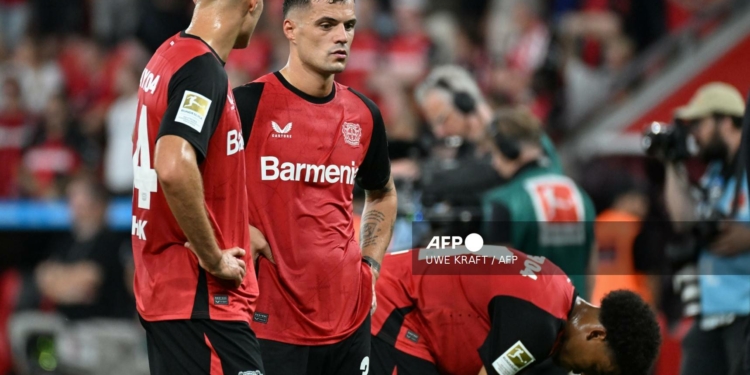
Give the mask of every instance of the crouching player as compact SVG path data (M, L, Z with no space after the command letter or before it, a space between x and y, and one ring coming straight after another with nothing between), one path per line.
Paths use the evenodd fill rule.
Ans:
M601 301L601 307L593 306L579 297L567 276L555 265L541 257L530 256L504 247L492 248L513 261L490 274L467 266L449 266L423 260L425 250L414 250L388 255L384 259L381 276L377 285L378 307L372 321L371 375L493 374L506 375L535 373L547 359L568 370L581 374L647 374L657 354L661 339L659 326L649 306L637 295L628 291L613 291Z

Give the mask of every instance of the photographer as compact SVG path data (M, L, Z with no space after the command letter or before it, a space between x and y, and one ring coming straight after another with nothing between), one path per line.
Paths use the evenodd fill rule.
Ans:
M416 89L415 96L420 108L430 127L432 133L438 142L434 148L432 157L422 167L423 203L428 206L444 200L455 206L478 207L483 193L488 190L502 184L505 180L495 172L491 164L490 155L477 144L485 137L486 130L492 118L492 109L483 96L477 84L469 72L459 66L445 65L434 69ZM542 145L554 168L561 169L560 163L552 142L547 136L542 135Z
M676 116L682 124L667 128L667 132L652 132L647 143L649 153L663 159L666 165L666 203L675 231L686 234L689 239L681 248L683 254L679 256L672 250L672 262L685 264L685 259L692 258L697 264L697 285L690 285L681 292L687 315L696 315L697 319L682 343L684 352L681 375L705 374L730 375L738 374L742 364L744 333L750 311L750 233L747 198L748 190L743 168L738 164L742 122L745 106L742 95L732 86L722 83L710 83L700 88L687 106L677 109ZM693 137L698 149L697 156L709 165L698 186L692 186L683 161L691 156L688 138Z
M415 91L415 97L433 135L437 141L433 149L432 156L422 168L423 200L427 206L439 201L446 201L458 206L478 206L481 193L504 182L494 173L488 156L479 149L476 144L483 136L493 112L469 72L458 66L442 66L434 69Z

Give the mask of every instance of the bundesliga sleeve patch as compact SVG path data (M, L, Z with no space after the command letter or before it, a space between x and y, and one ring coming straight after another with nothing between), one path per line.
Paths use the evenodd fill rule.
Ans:
M190 127L199 132L201 132L210 108L212 100L202 95L192 91L186 90L181 101L179 109L174 121L182 123Z
M523 344L519 339L510 349L509 349L495 360L492 364L493 368L501 375L515 375L530 364L536 360L531 353Z

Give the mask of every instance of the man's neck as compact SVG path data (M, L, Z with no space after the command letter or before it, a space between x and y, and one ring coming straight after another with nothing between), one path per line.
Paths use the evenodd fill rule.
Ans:
M100 221L89 221L83 220L74 226L74 235L77 241L83 242L88 241L95 237L97 233L98 234L102 227Z
M190 25L187 29L185 33L199 37L213 49L222 61L226 62L229 55L234 46L235 41L239 33L239 29L238 25L233 25L224 21L220 10L213 8L218 5L214 5L196 9Z
M329 95L333 89L334 79L334 74L323 75L306 66L295 56L290 56L288 64L279 71L290 84L306 94L316 97L325 97Z

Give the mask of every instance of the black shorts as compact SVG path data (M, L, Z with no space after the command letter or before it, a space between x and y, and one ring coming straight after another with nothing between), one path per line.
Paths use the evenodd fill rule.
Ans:
M262 339L259 339L266 371L265 375L366 375L370 370L370 318L369 315L362 325L350 336L338 343L316 346L303 346Z
M177 320L149 322L141 319L141 323L146 330L150 373L152 375L182 374L193 375L263 375L264 371L258 341L254 333L246 322L238 322L207 320Z
M371 346L371 367L368 375L393 375L395 370L398 375L440 375L435 364L426 360L411 355L403 352L397 349L391 344L373 335Z

